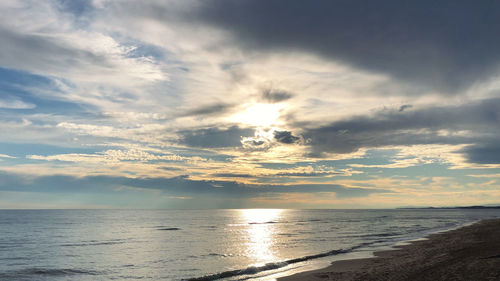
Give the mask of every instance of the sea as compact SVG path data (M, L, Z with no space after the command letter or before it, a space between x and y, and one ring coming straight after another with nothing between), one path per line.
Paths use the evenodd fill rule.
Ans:
M430 234L455 228L483 219L500 217L500 209L402 209L380 210L302 210L280 209L223 209L219 210L0 210L0 280L13 281L113 280L274 280L278 277L298 272L327 266L334 260L368 257L375 251L387 249L394 245L421 238Z

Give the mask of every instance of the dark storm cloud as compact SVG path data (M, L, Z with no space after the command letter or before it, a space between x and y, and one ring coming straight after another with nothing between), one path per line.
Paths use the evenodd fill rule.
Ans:
M286 144L292 144L297 142L301 139L299 137L293 136L291 132L287 131L274 131L274 137L278 142Z
M263 91L262 98L266 101L272 103L276 103L284 101L289 99L293 97L294 96L290 93L286 91L282 90L275 90L267 89Z
M176 19L210 25L229 32L234 37L234 42L246 50L255 51L281 51L296 50L315 53L326 58L340 61L365 70L387 73L395 78L415 83L421 88L429 88L452 92L468 87L474 82L489 77L498 70L500 58L500 37L497 32L500 28L500 1L470 1L466 0L416 1L389 0L385 1L361 0L312 1L294 0L270 0L266 1L244 0L209 0L197 2L196 11L189 11Z
M386 110L370 116L359 116L346 120L335 122L326 126L304 130L303 135L312 150L312 155L319 156L322 152L350 153L362 148L396 145L437 144L480 144L492 138L496 139L500 138L500 99L490 99L479 102L459 106L437 107L408 111ZM470 157L471 161L480 161L473 157L480 157L481 152L485 150L473 146L466 152ZM461 131L470 131L465 135L457 133ZM441 130L449 132L444 134Z
M191 130L180 131L180 143L183 144L194 147L211 148L234 147L241 146L241 138L244 137L254 136L254 130L249 128L241 128L237 126L233 126L226 129L222 128L214 128Z
M469 162L480 164L500 164L500 137L494 141L494 142L467 147L462 151L465 155Z
M205 181L191 180L186 176L182 176L170 178L130 178L114 176L97 176L77 177L58 175L35 177L28 179L21 175L4 172L0 172L0 191L34 192L53 193L51 192L63 193L67 192L74 193L105 193L116 192L124 187L145 189L160 190L172 196L180 196L228 198L252 198L283 193L310 193L333 192L340 198L364 197L374 193L390 193L390 191L367 188L355 188L332 184L310 184L288 185L257 185L241 184L231 181Z

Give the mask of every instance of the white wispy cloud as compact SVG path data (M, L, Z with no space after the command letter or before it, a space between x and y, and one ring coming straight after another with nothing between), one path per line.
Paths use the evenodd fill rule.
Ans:
M0 158L11 158L9 159L17 158L9 155L4 154L0 154Z
M32 109L36 107L36 105L35 104L23 102L22 100L16 99L0 99L0 108L13 109Z

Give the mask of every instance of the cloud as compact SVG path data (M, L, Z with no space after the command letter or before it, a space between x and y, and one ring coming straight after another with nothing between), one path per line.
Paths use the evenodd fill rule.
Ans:
M406 104L401 106L400 105L399 112L402 112L408 109L412 108L412 105Z
M56 73L60 74L66 71L75 69L75 66L79 65L83 67L82 63L92 64L96 67L107 67L111 66L107 58L93 53L89 51L72 48L61 42L58 43L54 38L46 37L36 34L22 34L0 28L0 36L4 44L0 54L0 59L2 66L7 67L26 70L37 73L43 73L43 69L52 73Z
M462 150L469 162L473 163L482 164L500 164L500 138L490 143L480 144L470 146Z
M289 99L293 97L293 95L287 91L281 90L265 89L262 94L262 98L266 101L272 103L276 103L284 101Z
M276 176L295 177L322 177L330 175L341 175L345 173L337 172L327 172L319 171L317 172L282 172L275 174Z
M493 32L500 24L495 16L500 3L449 1L347 1L153 0L140 3L136 1L79 0L29 1L0 1L0 37L3 41L0 53L0 146L0 170L24 173L20 176L1 174L0 189L14 188L28 192L61 192L68 198L79 192L95 193L94 200L104 192L154 192L157 207L165 207L173 201L192 201L191 207L215 206L246 207L241 202L250 198L273 198L329 201L346 198L369 196L389 186L399 191L423 189L430 192L421 198L440 198L439 189L452 193L472 182L463 178L465 168L494 169L499 168L500 114L499 82L493 79L498 71L500 38ZM454 186L440 182L426 188L428 182L403 185L396 179L413 178L424 173L454 178ZM416 193L407 193L397 198L413 198ZM378 194L381 205L391 201ZM325 207L314 202L306 207ZM138 193L128 198L135 201Z
M245 0L240 1L224 0L213 0L209 1L194 1L193 8L174 19L178 21L194 21L201 25L209 25L228 32L234 39L232 43L246 50L278 52L285 51L301 51L313 53L325 58L346 63L352 66L370 71L386 73L395 78L416 84L419 88L446 91L452 93L471 86L475 82L487 79L497 74L499 67L500 55L496 50L500 48L500 39L494 31L500 28L497 15L500 10L500 3L485 1L448 0L442 1L405 1L393 0L380 2L367 0L349 1L309 1L293 0L284 2L280 0L261 1Z
M268 177L266 178L283 177L323 177L331 175L341 175L345 173L330 171L319 171L315 172L283 172L263 174L256 174L230 173L216 173L211 175L215 177L228 178L261 178Z
M378 189L367 188L349 187L337 184L305 184L283 185L268 185L242 184L231 181L220 181L192 180L185 176L169 178L160 177L150 178L132 178L112 176L93 176L77 177L62 175L55 175L26 178L20 175L0 171L1 178L0 191L66 193L116 193L116 190L154 190L163 192L169 196L178 197L205 198L209 197L249 199L264 196L272 196L283 193L319 193L326 192L335 193L338 198L352 198L365 197L375 193L392 193L391 191ZM184 206L193 208L197 206Z
M53 161L77 162L82 163L88 162L101 163L113 163L121 161L135 161L139 162L158 161L183 161L188 159L187 157L183 157L175 154L152 154L145 151L136 149L122 150L111 149L94 154L79 154L75 153L51 155L50 156L32 155L27 155L26 159Z
M299 137L293 136L291 132L287 131L279 131L277 130L273 132L275 140L281 143L288 144L292 144L297 142L301 139Z
M241 142L243 137L248 137L254 135L254 130L250 128L241 128L237 126L232 126L228 128L219 128L215 127L206 129L184 130L179 132L180 136L179 143L194 147L211 148L236 147L243 145Z
M97 1L89 0L58 0L58 6L62 11L67 12L72 14L76 17L79 17L83 15L88 14L95 10L92 2L96 2Z
M187 110L179 115L182 117L191 116L195 116L216 115L220 115L225 113L229 111L235 105L232 105L224 103L216 103L214 104L206 105L198 107L193 109Z
M32 109L36 107L36 105L35 104L23 102L22 100L16 99L0 99L0 108L11 109Z
M64 1L60 4L53 0L44 2L20 2L21 8L0 6L5 15L0 22L0 38L2 38L2 47L0 51L0 64L6 68L15 69L46 76L62 78L73 83L99 83L103 85L125 88L154 82L168 80L167 76L152 57L140 56L133 56L134 45L121 43L116 39L98 30L92 30L79 25L72 16L68 17L68 11L74 15L81 13L87 14L92 6L89 1Z
M211 175L215 177L232 178L251 178L256 176L254 175L249 174L233 173L216 173Z
M259 135L257 132L255 137L246 137L242 138L241 143L244 149L248 151L265 151L272 147L272 143L269 139Z
M341 121L334 122L328 125L304 130L303 135L312 149L313 155L320 155L324 152L343 153L350 153L362 148L390 146L407 146L419 144L479 144L491 138L498 139L500 130L491 130L499 127L500 113L500 99L495 98L456 106L440 107L432 107L417 109L411 111L387 110L380 111L372 115L357 116ZM469 153L474 154L474 150L470 148Z
M11 158L9 159L17 158L9 155L4 154L0 154L0 158Z

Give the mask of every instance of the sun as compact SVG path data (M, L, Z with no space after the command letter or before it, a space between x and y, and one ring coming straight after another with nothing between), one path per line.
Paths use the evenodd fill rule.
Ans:
M236 114L231 117L231 121L244 124L259 127L268 127L279 124L279 119L284 106L283 104L272 104L258 103L254 103L246 106L246 107L243 111Z

